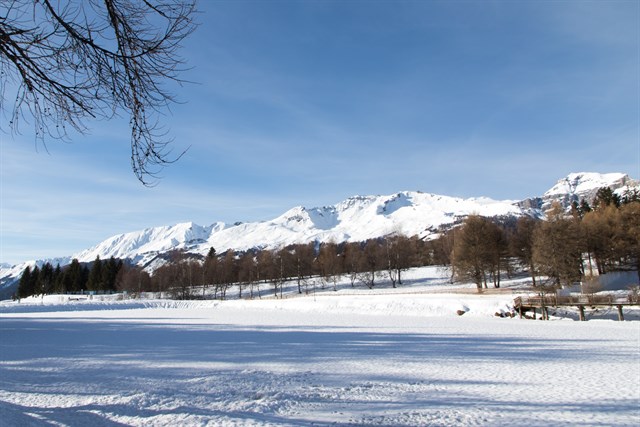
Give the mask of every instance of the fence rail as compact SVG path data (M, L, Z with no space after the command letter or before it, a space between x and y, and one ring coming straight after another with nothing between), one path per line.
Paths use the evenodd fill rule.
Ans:
M601 306L617 307L619 320L624 320L622 308L624 306L640 305L640 294L631 292L625 296L613 295L577 295L566 296L550 295L540 296L518 297L514 299L514 307L518 312L521 318L527 311L532 310L534 320L535 318L536 309L539 309L543 319L548 319L548 307L577 307L579 311L580 320L585 320L584 307L603 307Z

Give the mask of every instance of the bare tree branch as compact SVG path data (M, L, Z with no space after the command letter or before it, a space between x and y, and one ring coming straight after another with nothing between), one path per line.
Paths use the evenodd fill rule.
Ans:
M182 41L195 30L194 16L196 12L195 0L11 0L0 3L0 111L10 114L9 126L12 132L18 132L22 121L32 119L37 140L44 143L46 138L67 139L67 125L80 132L86 132L85 118L111 118L121 112L129 114L131 134L131 164L134 173L143 184L149 185L163 166L181 157L172 158L169 147L173 141L160 123L158 115L176 100L163 86L167 82L184 83L179 77L185 63L177 55ZM17 86L15 100L6 99L9 87Z

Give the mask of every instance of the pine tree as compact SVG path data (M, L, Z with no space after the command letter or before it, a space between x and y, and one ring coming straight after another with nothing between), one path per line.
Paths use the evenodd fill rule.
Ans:
M36 286L36 293L42 295L47 294L51 292L53 288L54 277L54 270L52 265L48 262L43 265L40 273L38 279Z
M88 266L85 265L81 268L80 272L78 286L80 291L88 289L88 285L90 273L90 270Z
M17 293L18 298L25 298L34 294L34 290L32 287L33 284L31 276L32 276L31 269L28 265L24 271L19 282Z
M95 291L102 289L102 262L98 255L92 265L88 279L87 285L86 286L88 290Z
M588 202L583 198L582 198L580 202L579 211L581 215L581 217L584 217L585 214L592 211L592 209Z
M40 288L41 272L40 268L36 265L33 269L31 273L30 279L30 283L29 287L31 290L31 295L37 295L39 292Z
M116 278L119 270L122 265L122 261L118 262L112 255L108 261L102 262L101 271L100 290L109 291L114 291L116 288Z
M71 262L69 266L65 268L63 276L63 292L78 292L85 289L85 281L83 275L83 269L78 260L74 258Z
M596 209L599 209L603 207L614 205L617 209L621 204L621 200L619 196L613 192L610 187L603 187L598 189L593 203Z
M624 191L623 197L621 201L623 205L625 205L630 203L634 203L640 202L640 190L637 188L629 189L629 188Z
M53 280L53 291L57 293L62 293L64 292L63 283L64 274L63 273L59 263L58 263L54 271Z
M208 250L207 258L212 258L217 256L216 251L214 247L210 247L209 252Z

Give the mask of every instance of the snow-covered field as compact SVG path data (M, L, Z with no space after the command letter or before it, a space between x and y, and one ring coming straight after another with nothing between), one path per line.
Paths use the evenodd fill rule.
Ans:
M63 425L82 426L123 425L382 425L386 426L449 425L572 425L633 426L640 424L640 321L609 321L606 314L583 323L556 316L549 322L496 317L495 312L509 312L513 294L481 295L457 293L439 283L416 282L408 289L323 292L297 298L223 301L109 300L70 301L63 296L0 303L0 425ZM625 312L625 318L638 319L637 312Z

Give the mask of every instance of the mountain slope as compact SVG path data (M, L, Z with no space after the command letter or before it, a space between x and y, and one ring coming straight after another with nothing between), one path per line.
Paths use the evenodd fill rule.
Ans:
M495 201L487 198L463 199L416 192L402 192L387 196L355 196L335 205L317 208L294 207L280 216L268 221L229 225L218 223L208 226L201 226L190 222L167 227L160 227L114 236L93 247L74 255L78 260L88 262L99 256L103 259L109 257L128 258L140 265L146 265L158 255L171 250L180 249L205 255L213 246L219 253L228 249L243 250L257 247L270 249L297 243L304 243L312 241L360 241L397 232L409 235L428 236L438 226L452 223L468 214L475 213L486 216L507 215L521 215L524 211L509 201Z
M630 178L628 175L620 173L610 173L604 174L588 172L581 172L579 173L571 173L566 177L559 180L552 188L547 191L540 197L527 199L519 203L518 205L540 210L543 212L547 210L553 202L558 202L567 209L574 202L579 202L583 198L591 204L598 190L603 187L609 187L613 190L620 196L628 189L639 187L639 182Z
M542 196L521 201L498 201L487 198L473 198L465 199L419 192L406 191L391 195L375 196L355 196L331 206L308 208L300 206L292 208L278 217L268 221L229 225L221 222L203 226L190 222L127 233L114 236L92 247L71 256L48 261L65 265L75 258L82 262L91 262L98 256L102 259L112 257L130 260L141 266L148 266L159 256L173 250L179 249L204 255L213 247L219 254L227 249L242 250L253 248L266 248L271 249L297 243L306 243L311 241L326 242L361 241L394 233L427 237L435 233L438 227L454 224L471 213L489 217L527 215L541 217L545 209L554 201L558 201L568 207L572 201L584 198L591 200L598 188L609 186L620 194L630 187L638 188L638 182L623 174L574 173L560 180ZM27 265L42 264L47 260L0 267L0 298L7 296L3 288L11 287Z

